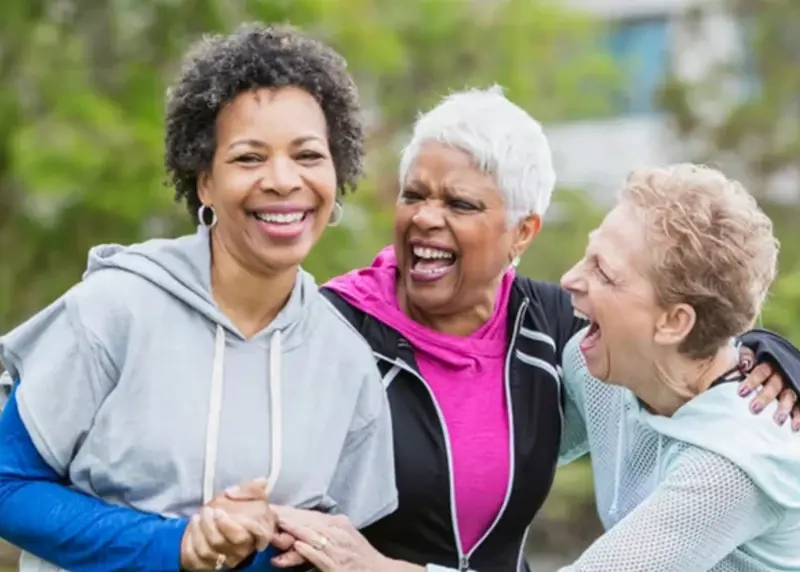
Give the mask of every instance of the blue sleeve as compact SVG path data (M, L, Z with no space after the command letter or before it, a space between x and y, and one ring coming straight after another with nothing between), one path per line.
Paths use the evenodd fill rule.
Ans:
M187 519L169 519L123 507L114 506L71 489L38 453L19 415L15 397L15 386L0 416L0 536L20 548L62 568L76 572L138 571L147 570L180 571L180 545Z
M800 394L800 351L789 341L776 333L762 329L753 329L740 336L740 342L754 352L756 363L768 362L779 370L785 382L791 386L796 393Z

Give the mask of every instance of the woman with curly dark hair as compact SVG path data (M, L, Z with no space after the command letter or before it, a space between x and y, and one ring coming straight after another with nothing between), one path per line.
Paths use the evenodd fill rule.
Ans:
M0 359L17 383L0 420L0 535L24 550L20 570L167 570L223 568L240 565L256 549L275 542L275 523L264 502L342 512L363 527L392 511L396 505L390 419L385 393L368 345L318 294L314 280L299 267L326 227L341 218L340 200L362 172L363 136L357 92L343 59L329 48L288 28L247 25L228 35L202 39L189 54L177 83L167 96L165 163L176 193L199 226L196 234L173 239L158 239L131 246L106 245L93 248L83 280L47 308L0 339ZM237 487L262 499L258 505L227 500L224 491ZM261 553L250 566L267 570L269 555Z

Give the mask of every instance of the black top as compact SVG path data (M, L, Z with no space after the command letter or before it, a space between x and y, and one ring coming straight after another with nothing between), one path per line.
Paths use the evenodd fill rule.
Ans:
M506 392L510 397L509 424L513 454L510 465L512 477L500 514L484 538L466 555L461 549L454 522L452 479L449 448L444 423L432 393L420 373L410 343L395 330L348 304L334 292L323 288L322 292L370 343L386 385L392 414L399 504L398 510L363 531L368 540L386 556L422 565L429 563L465 570L471 568L485 572L514 572L527 569L523 554L525 532L550 491L557 463L563 422L563 398L560 377L561 352L567 341L587 323L575 317L568 293L555 286L518 276L514 281L510 298L507 329Z

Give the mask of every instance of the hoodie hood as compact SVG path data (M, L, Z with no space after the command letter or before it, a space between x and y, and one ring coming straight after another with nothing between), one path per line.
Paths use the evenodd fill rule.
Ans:
M749 408L749 401L738 396L738 383L723 383L697 396L685 404L671 417L656 416L643 411L643 417L650 426L661 435L706 449L726 458L743 470L769 498L787 509L800 509L800 481L797 477L800 473L800 438L792 432L790 425L778 426L772 419L778 404L776 400L759 415L754 415Z
M128 246L113 244L98 245L89 251L87 268L83 276L84 281L99 272L106 270L120 270L134 274L150 282L206 317L212 323L223 327L227 332L243 341L244 337L220 310L213 298L211 290L211 255L209 230L200 225L195 234L172 239L154 239ZM303 317L308 313L310 301L317 293L316 283L311 275L299 268L293 290L286 304L273 321L259 336L267 335L276 330L281 331L284 342L290 349L303 341Z

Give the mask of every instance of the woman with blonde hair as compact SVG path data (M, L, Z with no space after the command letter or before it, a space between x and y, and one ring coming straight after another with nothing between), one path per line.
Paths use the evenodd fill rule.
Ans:
M754 325L775 275L778 249L771 222L744 188L717 170L688 164L634 171L625 183L618 204L591 235L584 258L561 278L577 311L591 322L589 327L565 346L564 377L568 394L577 405L587 428L598 510L606 531L567 571L756 572L800 570L800 440L789 428L755 415L739 397L738 384L743 378L733 337ZM798 373L800 353L782 344L783 364ZM774 414L776 403L766 409Z

